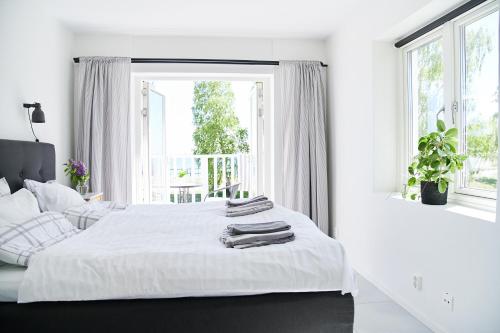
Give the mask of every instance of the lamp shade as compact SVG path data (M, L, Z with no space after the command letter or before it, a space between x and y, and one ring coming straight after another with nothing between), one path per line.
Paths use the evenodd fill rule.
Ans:
M32 117L31 118L33 123L45 123L45 116L43 111L42 111L40 103L35 103L35 107L32 113Z

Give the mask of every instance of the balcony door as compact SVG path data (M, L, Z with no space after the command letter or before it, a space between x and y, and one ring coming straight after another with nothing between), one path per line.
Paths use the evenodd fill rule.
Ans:
M266 104L270 105L270 100L265 100L265 81L237 79L224 80L184 78L180 79L157 79L141 80L141 105L139 109L141 122L140 150L136 186L136 203L176 203L226 200L229 195L227 190L215 191L229 185L240 184L235 197L243 198L265 192L266 174L271 174L266 158L271 145L266 143L266 139L271 137L270 133L265 134Z

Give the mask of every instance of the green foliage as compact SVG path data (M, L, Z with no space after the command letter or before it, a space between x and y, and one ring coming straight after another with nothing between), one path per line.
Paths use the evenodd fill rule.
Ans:
M467 125L467 152L468 156L478 158L485 161L489 161L495 163L497 159L498 144L497 127L497 113L495 116L491 117L488 122L484 121L476 121Z
M181 178L185 177L187 174L186 170L181 169L181 170L178 171L178 177Z
M234 108L234 94L231 88L231 83L224 81L197 81L194 86L194 96L192 112L195 129L193 136L193 140L195 145L194 154L223 154L248 153L250 149L248 142L248 133L247 129L241 127ZM225 163L228 177L229 177L238 170L232 170L229 159L216 158L218 159L209 159L209 190L215 189L213 171L215 162L217 164L218 173L217 178L217 183L222 185L222 164Z
M438 120L437 125L438 131L429 133L429 134L421 137L418 142L418 147L419 153L414 158L413 162L409 165L408 170L410 177L408 180L408 186L413 186L418 184L423 181L433 182L437 183L439 192L444 193L448 187L448 183L452 181L448 176L463 168L463 163L467 157L457 153L457 147L458 143L457 138L458 131L455 127L447 130L445 124L442 120Z
M465 52L466 56L465 58L467 71L466 72L466 84L469 85L473 79L476 73L482 72L485 56L493 50L493 40L491 35L486 28L481 26L478 30L471 29L467 29L465 39Z
M418 101L418 133L423 134L429 133L428 123L429 125L429 117L432 115L429 109L429 100L431 93L435 93L441 90L443 83L444 67L442 55L443 53L442 45L440 41L434 41L423 46L418 49L419 54L418 59L417 68L419 68L418 74L418 91L417 95Z
M234 95L232 91L230 82L220 81L197 81L194 87L194 98L192 111L195 130L193 134L193 138L195 145L194 154L233 154L239 152L249 152L248 133L246 129L240 127L239 120L234 109Z

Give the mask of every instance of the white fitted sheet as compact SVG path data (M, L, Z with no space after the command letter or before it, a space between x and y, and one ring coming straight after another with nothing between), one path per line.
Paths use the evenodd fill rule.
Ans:
M23 279L24 274L26 270L26 267L18 266L7 264L2 263L0 266L0 302L17 302L18 298L18 290L21 283Z
M145 205L131 206L126 211L110 213L90 228L33 256L19 291L19 302L111 299L225 296L247 295L277 292L306 292L339 290L356 294L356 285L342 245L337 241L325 235L306 216L280 207L248 216L231 218L225 216L224 202L211 202L202 204L160 205ZM291 225L297 239L289 243L241 250L226 248L219 242L219 237L224 228L230 223L255 223L282 220Z

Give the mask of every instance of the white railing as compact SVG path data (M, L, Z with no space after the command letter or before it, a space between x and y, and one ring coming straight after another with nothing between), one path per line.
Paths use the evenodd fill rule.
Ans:
M177 203L179 199L179 189L171 187L177 185L197 185L189 189L189 201L203 201L205 195L215 189L223 187L229 184L241 183L238 190L240 197L254 195L256 191L256 169L254 160L250 154L212 154L208 155L178 155L163 157L165 156L151 156L150 201L153 203L170 202ZM227 194L224 190L217 194L218 197L225 198ZM179 171L184 171L186 175L179 178Z

